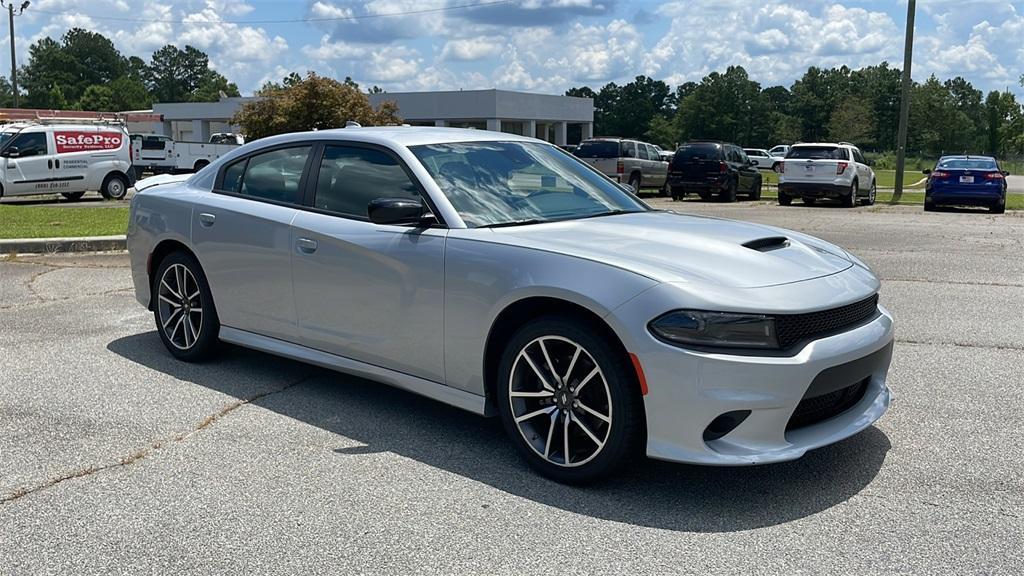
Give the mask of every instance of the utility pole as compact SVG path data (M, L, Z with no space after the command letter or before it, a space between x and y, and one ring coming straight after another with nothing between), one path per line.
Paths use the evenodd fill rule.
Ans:
M903 190L906 147L911 90L911 70L915 13L916 9L916 0L909 0L908 5L905 40L904 63L902 74L901 103L898 133L895 185L892 203L898 202L901 198Z
M19 108L18 97L17 72L15 50L15 37L14 24L15 8L13 0L0 0L0 6L4 6L8 9L9 15L10 48L11 58L11 81L13 96L13 108ZM18 9L17 15L21 15L30 5L30 0L25 0Z

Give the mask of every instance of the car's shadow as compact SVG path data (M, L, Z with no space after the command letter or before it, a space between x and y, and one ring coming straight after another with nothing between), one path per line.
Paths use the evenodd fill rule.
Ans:
M808 453L797 461L766 466L736 468L700 467L642 460L615 477L587 487L571 487L552 482L531 471L512 449L497 419L485 419L410 393L354 377L227 345L218 359L199 365L180 363L168 354L155 331L124 337L109 343L108 350L143 366L239 398L249 398L268 388L267 374L313 375L301 385L257 401L256 405L359 442L364 446L334 449L340 459L369 453L390 452L481 482L515 495L578 514L641 526L692 532L726 532L770 526L815 514L849 499L867 486L878 472L891 445L886 435L874 426L843 442Z

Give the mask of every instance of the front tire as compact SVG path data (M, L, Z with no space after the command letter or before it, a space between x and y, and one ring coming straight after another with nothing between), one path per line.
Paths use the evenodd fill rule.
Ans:
M85 194L84 190L79 192L75 192L61 193L64 198L70 201L79 201Z
M644 423L641 395L628 359L588 324L570 318L546 317L529 322L514 335L507 345L500 364L497 401L504 428L520 455L539 473L558 482L577 484L589 482L608 475L640 451Z
M209 357L215 352L218 344L219 321L207 280L199 263L190 254L183 252L174 252L162 260L155 275L151 294L157 330L166 348L178 359L189 362L199 361Z
M107 176L103 182L100 192L105 199L112 200L121 200L126 196L128 189L128 181L124 176L115 173Z

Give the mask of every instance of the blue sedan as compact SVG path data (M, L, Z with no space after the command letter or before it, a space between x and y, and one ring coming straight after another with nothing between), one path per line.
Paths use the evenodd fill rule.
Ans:
M992 213L1003 213L1005 209L1007 189L1006 177L1008 172L1001 170L993 157L960 155L962 156L945 156L940 158L934 170L923 170L928 175L925 197L925 211L931 211L942 205L973 206L988 207Z

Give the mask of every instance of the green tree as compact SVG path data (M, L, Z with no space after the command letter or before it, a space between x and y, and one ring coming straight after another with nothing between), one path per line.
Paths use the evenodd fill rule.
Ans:
M117 79L109 84L111 95L111 110L116 111L142 110L152 108L152 97L141 79L131 75L127 75Z
M659 114L651 118L647 130L643 136L645 140L658 145L667 150L674 150L679 143L680 130L675 116L668 118Z
M365 125L381 125L402 123L395 102L384 102L376 111L370 104L367 96L350 82L341 82L309 72L305 78L288 86L272 86L259 92L260 99L245 104L232 120L233 124L240 125L249 138L254 139L289 132L326 129L343 127L347 121L353 120Z
M772 134L772 119L758 83L750 80L744 68L737 66L730 66L723 75L715 71L704 77L698 86L679 103L677 119L681 132L680 139L718 139L737 143L744 146L767 146Z
M28 63L19 70L19 82L26 95L23 105L36 108L52 108L52 92L55 87L65 87L70 85L74 79L72 72L74 65L59 43L51 38L47 37L39 40L29 47L29 54Z
M829 137L835 141L847 141L862 145L872 140L875 133L875 124L874 111L866 100L858 97L851 96L844 99L834 110L829 122Z
M115 107L113 103L113 91L111 87L100 85L90 85L84 92L77 105L78 109L94 111L113 111Z
M173 45L167 45L154 52L146 72L146 82L156 102L176 102L193 101L199 96L209 99L214 87L220 88L219 81L223 77L218 74L214 77L210 75L209 58L205 53L191 46L187 46L182 50ZM237 94L237 86L233 89Z
M13 92L12 85L6 77L0 75L0 108L7 108L13 106Z
M237 85L228 81L225 77L213 70L208 69L204 75L196 89L192 95L191 100L199 102L214 102L220 99L221 94L230 97L236 97L240 95Z

